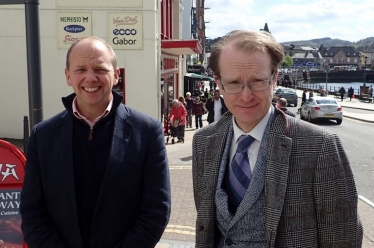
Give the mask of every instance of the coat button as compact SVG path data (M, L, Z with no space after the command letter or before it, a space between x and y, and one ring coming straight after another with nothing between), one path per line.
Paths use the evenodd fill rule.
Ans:
M202 224L199 228L199 231L204 231L204 229L205 229L203 225Z
M230 238L226 238L228 239L225 239L225 244L229 246L230 246L234 243L233 242Z

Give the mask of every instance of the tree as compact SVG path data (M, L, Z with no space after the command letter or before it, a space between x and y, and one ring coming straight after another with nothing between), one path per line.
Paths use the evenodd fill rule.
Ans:
M291 56L290 55L286 55L283 60L282 65L282 67L289 68L293 65L293 60Z

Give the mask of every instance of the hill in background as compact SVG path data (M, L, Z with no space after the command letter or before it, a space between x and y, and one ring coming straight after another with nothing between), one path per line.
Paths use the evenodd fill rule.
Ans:
M294 41L284 42L280 43L284 45L289 45L293 44L293 45L317 47L317 49L320 45L324 45L325 47L340 46L352 46L360 50L366 50L370 48L373 48L374 41L374 37L370 37L360 40L356 42L352 42L344 40L338 39L332 39L329 37L324 37L326 38L322 38L307 40Z

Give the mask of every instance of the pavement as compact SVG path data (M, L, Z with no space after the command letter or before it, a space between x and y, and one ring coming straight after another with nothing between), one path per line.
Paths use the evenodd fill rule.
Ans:
M171 217L167 227L160 241L155 248L190 248L195 247L195 227L196 213L193 196L192 175L192 139L196 129L194 128L186 128L185 135L185 142L172 144L170 140L166 146L168 155L171 181L172 205ZM359 196L358 212L364 227L364 231L363 248L374 248L374 204L363 197ZM361 109L374 111L374 104L368 103L364 103L355 98L351 100L345 99L341 102L337 99L343 108L344 117L374 123L374 112L365 114L352 112L353 109ZM23 147L22 141L6 139L15 144L22 149ZM297 93L301 99L302 91L298 89ZM203 120L203 125L208 125L207 120ZM207 117L207 115L203 115L203 119Z

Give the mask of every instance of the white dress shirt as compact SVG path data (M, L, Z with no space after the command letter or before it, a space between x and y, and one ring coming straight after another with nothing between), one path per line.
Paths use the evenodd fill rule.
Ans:
M214 97L214 122L218 121L220 120L222 116L221 111L222 105L220 97L217 101Z
M230 150L230 164L235 154L238 144L238 138L242 135L251 135L255 140L250 146L247 151L249 158L249 160L250 166L252 173L255 166L257 159L260 146L263 136L265 130L270 117L271 111L271 107L270 107L267 113L264 117L250 132L246 133L241 130L236 124L234 115L232 119L233 123L233 130L234 132Z

